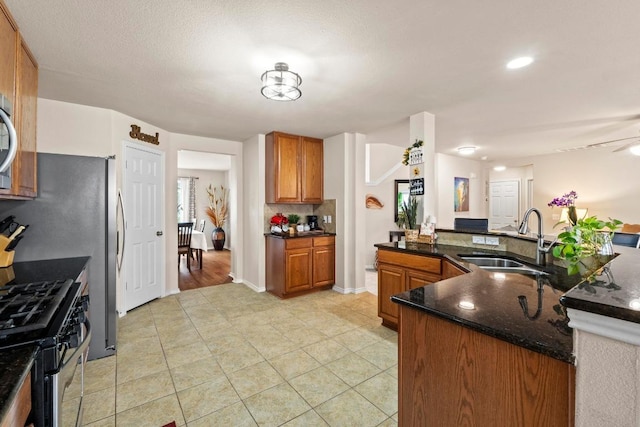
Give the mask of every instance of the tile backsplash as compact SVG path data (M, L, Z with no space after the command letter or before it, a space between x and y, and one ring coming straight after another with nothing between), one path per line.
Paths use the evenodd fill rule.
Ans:
M278 213L282 213L285 217L291 214L296 214L300 216L300 222L305 223L307 215L317 215L319 224L326 232L335 233L336 227L336 199L326 200L321 205L291 204L265 204L264 215L264 233L270 233L270 221L272 217ZM324 223L323 216L331 216L333 222L329 223Z

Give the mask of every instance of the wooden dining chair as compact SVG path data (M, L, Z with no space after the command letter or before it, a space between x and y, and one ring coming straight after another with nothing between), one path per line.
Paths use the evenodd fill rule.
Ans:
M204 232L205 228L205 220L203 219L199 221L198 225L197 230L201 232Z
M178 265L180 264L180 255L186 255L187 265L188 270L190 271L191 249L191 241L193 226L193 222L185 222L183 223L178 223Z

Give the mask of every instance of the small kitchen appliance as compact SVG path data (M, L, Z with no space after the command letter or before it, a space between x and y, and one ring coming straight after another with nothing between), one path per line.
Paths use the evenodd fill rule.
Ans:
M318 220L318 216L316 215L309 215L305 218L307 218L307 223L310 229L311 230L315 230L319 229Z

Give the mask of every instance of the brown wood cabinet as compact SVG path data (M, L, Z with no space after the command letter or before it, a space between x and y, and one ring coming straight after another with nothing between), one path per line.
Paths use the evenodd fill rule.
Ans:
M12 177L12 187L16 189L19 196L33 197L37 196L37 146L36 142L38 77L38 65L25 42L21 39L18 57L17 102L17 125L16 129L19 143L18 154L16 158L16 170Z
M404 305L400 305L399 348L399 425L408 426L574 426L575 367L567 363L475 331Z
M3 402L8 407L0 423L0 427L21 427L25 426L26 421L31 411L32 404L31 395L31 373L29 372L26 376L22 384L18 385L18 389L12 402Z
M309 137L288 134L280 132L273 132L266 135L265 149L266 155L266 203L292 203L321 204L323 200L323 140Z
M448 260L444 260L442 264L442 279L446 279L458 276L467 273L467 272Z
M37 114L38 66L26 43L21 37L16 24L4 3L0 1L0 59L3 65L0 69L0 92L11 100L12 105L11 118L16 130L18 141L18 151L11 167L12 179L11 189L0 189L0 198L9 199L28 199L36 197L37 169L36 120Z
M266 290L282 298L293 296L328 288L335 283L335 236L302 237L296 238L282 238L266 236Z
M382 318L382 324L393 329L397 329L398 321L398 305L390 301L391 296L412 289L434 283L442 279L442 260L438 257L410 254L378 248L378 316Z

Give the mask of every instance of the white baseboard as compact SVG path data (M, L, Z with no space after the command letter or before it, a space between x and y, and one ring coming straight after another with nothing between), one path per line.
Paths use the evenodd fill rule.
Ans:
M241 283L256 292L265 292L266 290L266 288L265 287L261 287L252 283L248 281L239 281L241 282L237 282L237 283ZM233 282L236 283L235 281Z

